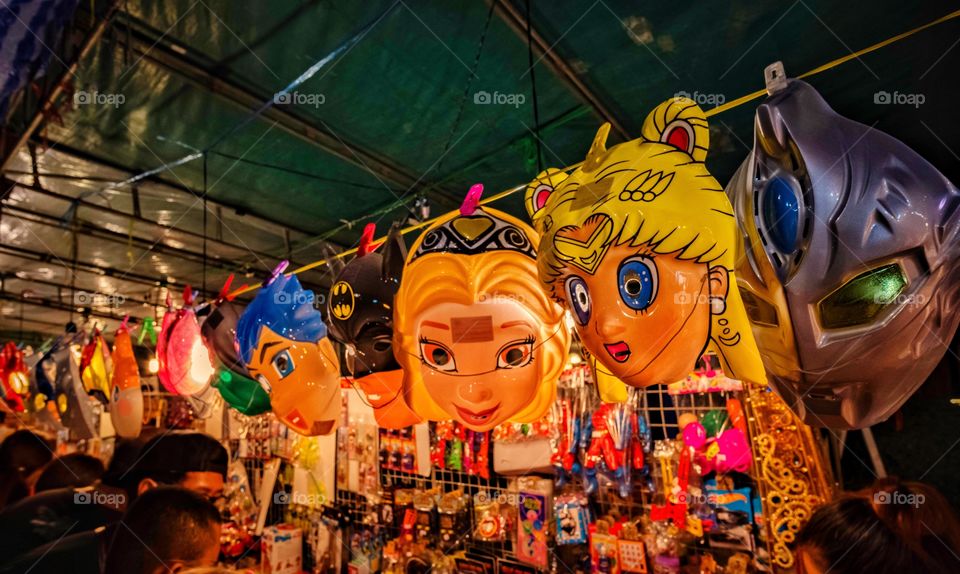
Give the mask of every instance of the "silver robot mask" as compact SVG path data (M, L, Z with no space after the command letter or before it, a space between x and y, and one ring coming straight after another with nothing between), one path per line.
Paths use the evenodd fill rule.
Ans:
M960 285L960 193L936 168L895 138L836 114L810 85L795 79L779 85L756 111L754 149L726 187L744 236L745 252L739 259L735 272L770 382L809 425L837 428L863 428L887 419L915 392L945 353L960 321L957 305Z

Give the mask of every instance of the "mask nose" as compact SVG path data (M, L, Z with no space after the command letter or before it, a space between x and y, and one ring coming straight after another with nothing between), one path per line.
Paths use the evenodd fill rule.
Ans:
M458 395L461 400L472 403L481 403L489 401L493 398L493 391L481 383L475 382L468 382L459 386L458 391Z
M615 317L595 321L595 329L598 335L605 340L618 340L618 336L625 332L626 328L623 320L619 320Z

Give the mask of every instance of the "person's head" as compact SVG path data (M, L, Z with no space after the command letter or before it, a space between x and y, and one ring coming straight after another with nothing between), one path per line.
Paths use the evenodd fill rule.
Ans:
M932 486L915 482L902 482L889 477L862 491L847 494L819 508L800 532L797 539L797 556L798 572L806 574L859 574L865 572L876 574L937 574L960 571L960 522L947 500Z
M106 574L151 574L176 572L195 567L211 566L215 564L219 553L220 517L216 507L202 496L185 488L164 486L152 489L144 493L134 501L122 520L122 526L117 529L108 551L104 570Z
M24 479L29 477L44 467L54 456L54 442L30 430L22 429L14 432L5 439L0 446L0 469L17 471Z
M451 214L432 225L412 246L395 303L394 350L404 372L404 388L410 405L418 415L431 420L456 419L472 430L485 431L505 421L528 422L539 419L553 402L557 380L567 360L570 334L564 324L562 307L552 301L540 287L536 273L536 252L539 238L530 226L498 210L479 208L469 215Z
M22 429L14 432L5 439L0 445L0 509L29 495L32 487L44 466L53 459L55 444L50 440L30 430Z
M320 311L314 308L314 292L302 288L297 277L279 274L270 284L263 288L245 310L237 325L236 335L240 356L252 378L258 382L270 396L272 409L281 421L293 430L304 435L325 435L334 431L339 421L341 404L339 359L329 339Z
M714 347L732 378L765 384L764 374L733 272L739 237L732 209L723 189L705 167L710 133L702 110L687 98L673 98L654 109L643 124L641 137L607 148L608 123L600 128L583 164L569 174L549 168L528 186L525 201L528 212L541 237L538 259L539 278L549 295L570 309L585 348L614 376L635 387L673 382L686 376L707 347Z
M101 460L91 455L80 453L71 453L51 460L43 469L35 485L35 492L39 492L68 487L80 487L92 485L103 477L105 469Z
M183 431L168 433L154 437L143 446L139 461L132 464L128 472L135 479L127 482L133 490L132 495L141 495L151 489L161 485L176 485L193 491L209 499L219 498L222 494L228 463L228 455L226 450L217 440L203 433Z

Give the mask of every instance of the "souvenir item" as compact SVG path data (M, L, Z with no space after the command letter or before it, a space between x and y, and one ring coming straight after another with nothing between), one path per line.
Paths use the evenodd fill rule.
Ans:
M270 398L258 382L238 374L222 366L217 372L211 384L220 394L226 404L247 416L255 416L271 410Z
M241 316L237 328L239 355L252 377L259 382L270 398L272 409L282 422L298 433L309 436L329 434L335 430L340 419L341 398L339 382L340 367L337 356L326 334L326 327L318 310L313 307L314 293L302 288L296 276L284 276L278 268L269 284L263 287Z
M596 362L598 377L611 376L635 387L672 383L687 376L705 350L714 350L730 377L765 385L765 377L743 309L733 269L738 238L730 201L705 166L709 135L705 114L693 101L675 97L654 109L643 124L641 137L606 149L610 124L602 125L583 164L568 175L553 168L542 173L527 187L526 206L536 229L543 235L538 257L539 277L548 294L571 311L582 343Z
M79 343L75 342L76 335L64 335L54 343L50 350L41 358L37 366L38 387L52 389L54 394L53 398L62 422L70 431L72 437L78 439L88 439L97 436L97 414L94 408L94 402L87 394L81 381L78 365L80 353Z
M585 496L574 494L557 496L554 502L554 514L556 522L556 541L558 545L579 544L587 544L587 528L589 521L588 502Z
M109 407L112 423L118 436L126 438L135 438L140 435L143 415L143 396L140 382L139 367L134 352L130 334L125 323L115 332L112 360L113 366Z
M394 350L404 370L404 387L408 402L416 413L429 420L456 419L472 430L485 431L504 421L527 422L537 420L546 413L554 400L556 383L567 359L570 336L564 324L562 308L547 297L537 282L535 260L538 237L528 225L504 213L475 206L482 186L474 186L460 213L445 216L428 228L412 247L404 269L403 280L396 298Z
M111 382L112 364L109 347L99 330L95 328L90 339L82 350L79 368L83 385L87 392L102 403L106 404L111 394Z
M547 534L549 527L547 520L547 496L540 490L522 490L519 492L518 523L516 553L518 559L525 563L534 565L540 568L546 568L548 564Z
M370 245L376 228L370 223L365 230L357 255L337 275L327 299L330 336L345 346L344 365L348 374L373 409L378 425L387 428L403 428L419 422L420 418L407 406L403 393L403 376L393 350L393 330L394 298L400 283L406 251L398 226L393 227L386 242L379 246Z
M937 169L904 144L885 133L838 115L811 86L800 80L785 80L780 66L779 81L768 84L769 96L756 111L754 149L727 187L746 240L746 256L737 263L741 288L765 366L778 391L807 424L837 428L864 428L887 419L914 393L944 355L960 321L956 308L960 284L960 193Z
M162 328L158 338L157 356L160 367L159 377L161 382L169 392L179 395L192 395L199 394L207 388L215 370L208 351L204 345L196 315L191 307L194 297L188 286L184 293L184 308L174 311L170 308L164 316Z
M202 337L211 355L211 360L215 365L217 361L232 372L250 378L246 368L238 356L236 341L236 330L239 319L243 312L243 307L227 297L233 276L231 275L225 283L218 297L211 303L212 309L203 322L200 329Z
M16 412L21 412L25 410L23 398L29 393L29 380L27 370L24 364L23 352L18 349L15 343L11 342L6 343L0 351L0 390L3 394L0 398L5 401L7 405Z
M213 309L201 325L201 335L214 363L219 362L221 366L211 384L215 387L228 405L242 413L251 416L261 414L270 410L270 398L257 381L253 381L238 355L236 343L236 327L243 310L241 306L227 297L227 293L232 282L232 274L213 303Z

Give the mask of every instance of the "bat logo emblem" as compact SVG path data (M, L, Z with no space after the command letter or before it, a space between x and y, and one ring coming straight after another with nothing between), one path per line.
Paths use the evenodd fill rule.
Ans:
M346 320L353 314L355 306L355 299L353 290L349 283L341 281L333 286L331 290L330 311L333 317L339 320Z

